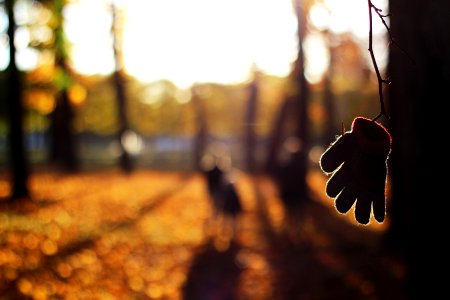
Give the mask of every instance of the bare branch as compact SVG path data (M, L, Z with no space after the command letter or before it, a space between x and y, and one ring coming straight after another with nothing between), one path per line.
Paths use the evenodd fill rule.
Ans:
M368 0L369 18L369 51L371 58L376 74L378 82L378 89L380 105L380 113L372 120L375 121L382 116L384 116L389 119L389 117L386 112L382 89L384 84L388 85L391 84L391 81L387 79L383 79L380 73L375 56L373 50L373 18L372 9L377 14L387 31L389 38L389 43L394 45L411 60L411 62L415 65L414 59L403 49L402 49L394 39L390 28L387 24L385 18L389 17L391 14L382 15L382 9L375 6L372 2L372 0Z
M369 49L368 49L376 74L378 82L378 90L380 105L380 113L372 120L375 121L382 116L388 117L386 112L383 94L383 84L386 81L382 77L380 73L379 69L373 50L373 23L372 8L378 13L382 11L377 8L372 4L371 0L368 0L369 18ZM383 21L385 19L381 18ZM384 26L388 28L387 25ZM389 33L389 28L388 31Z
M411 61L415 66L415 62L413 58L396 42L392 35L391 29L390 28L387 24L385 20L385 18L390 16L390 14L384 15L380 12L382 12L382 10L377 8L372 4L372 6L379 17L382 23L386 29L389 37L389 43L394 45L411 60Z

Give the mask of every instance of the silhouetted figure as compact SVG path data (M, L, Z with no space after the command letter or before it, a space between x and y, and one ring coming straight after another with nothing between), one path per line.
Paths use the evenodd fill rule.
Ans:
M301 145L299 141L296 137L290 137L285 140L283 144L280 162L276 170L276 180L277 180L281 198L284 204L287 208L290 211L299 209L303 203L307 200L305 191L300 183L299 174L302 172L300 170L305 167L304 162L299 156Z
M51 149L51 159L61 167L66 172L75 172L79 170L79 165L80 163L78 155L78 145L77 140L73 126L73 122L75 117L75 113L70 103L67 90L65 88L58 96L58 100L55 109L51 115L52 122L51 129L52 138Z
M296 137L288 137L283 144L280 162L276 169L275 177L279 190L279 194L286 212L285 225L291 237L292 241L298 240L301 230L300 226L305 204L307 204L309 200L304 186L299 178L302 173L301 171L304 167L304 161L300 156L300 151L301 145Z
M235 187L234 183L230 182L224 182L222 188L222 193L224 202L223 205L223 213L234 220L242 210L241 201Z
M224 173L216 163L212 168L205 171L204 174L206 179L207 187L210 198L212 202L213 216L217 216L222 209L223 204L221 195L221 186L223 181Z
M237 221L238 216L242 210L241 201L234 183L229 180L229 172L227 169L227 165L229 168L229 158L224 155L213 155L206 158L209 162L204 165L204 172L203 172L207 187L208 193L212 206L211 220L205 225L211 228L206 228L208 232L215 231L221 236L230 237L234 235L236 231Z

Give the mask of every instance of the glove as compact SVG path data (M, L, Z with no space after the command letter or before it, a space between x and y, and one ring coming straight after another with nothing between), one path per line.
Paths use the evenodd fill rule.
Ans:
M387 171L386 161L391 149L391 137L387 130L380 124L372 120L361 117L356 117L353 122L351 130L344 133L323 153L320 159L320 165L323 171L328 174L333 173L326 184L326 192L328 196L335 199L335 205L337 210L341 213L347 213L356 201L355 214L356 220L361 224L367 224L370 218L371 208L373 205L373 213L376 220L381 223L385 220L385 187Z

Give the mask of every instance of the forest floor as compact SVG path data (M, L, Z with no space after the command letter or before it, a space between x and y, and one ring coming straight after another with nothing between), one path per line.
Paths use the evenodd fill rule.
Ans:
M405 290L405 278L406 270L404 260L383 248L382 239L387 225L358 226L348 217L336 213L330 200L323 196L325 178L319 172L311 172L308 181L311 191L311 200L304 203L299 212L284 207L274 183L266 176L252 177L240 172L235 172L236 186L242 200L243 210L233 226L220 226L217 218L212 220L209 198L203 178L197 173L169 172L138 170L128 175L113 170L83 172L72 176L46 171L34 172L30 179L32 200L9 204L5 200L11 190L6 175L0 175L0 299L186 299L201 300L242 299L257 300L314 299L408 299Z

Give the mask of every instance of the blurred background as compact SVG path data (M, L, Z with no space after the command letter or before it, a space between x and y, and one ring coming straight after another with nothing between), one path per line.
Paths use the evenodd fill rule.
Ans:
M297 13L290 1L207 2L203 1L62 1L15 1L15 39L17 68L23 76L23 117L26 154L31 164L42 165L65 159L72 155L81 169L116 165L121 151L126 150L133 159L135 166L192 169L195 163L195 143L204 138L204 143L223 142L230 148L236 166L245 167L245 135L252 134L255 162L260 170L266 161L277 122L285 124L278 134L281 142L295 133L299 113L308 117L312 162L317 162L318 147L324 147L339 131L342 122L349 128L354 115L373 117L378 113L377 86L367 49L368 27L367 5L361 1L350 1L345 5L331 1L305 1L301 12L304 31L302 38L304 62L300 61L309 91L307 112L297 112L295 99L286 105L295 108L282 115L279 109L301 89L293 73L298 55ZM10 61L7 31L8 17L4 2L0 11L2 95L6 87L6 70ZM388 52L385 30L381 22L375 22L375 49L380 66L385 69ZM7 142L6 97L2 97L2 111L0 133L0 164L5 167L7 160ZM72 140L71 154L57 150L67 145L68 138ZM386 1L379 1L379 8L386 8Z
M0 299L408 299L411 260L408 250L412 209L405 209L405 198L417 195L407 182L415 182L412 164L424 157L420 142L407 126L416 122L414 108L401 115L401 107L416 107L416 102L389 105L393 122L384 117L378 121L391 129L399 151L387 176L387 221L360 226L355 222L352 209L346 216L338 213L324 191L327 178L318 165L319 156L343 130L349 130L355 116L374 118L380 111L378 83L368 49L369 29L368 1L355 0L248 0L242 1L170 0L166 1L122 0L0 0ZM410 56L427 66L449 48L433 31L419 30L420 21L409 31L400 25L413 15L408 10L392 26L394 35L405 45L407 54L391 48L390 17L373 18L373 49L382 77L397 83L389 93L402 100L417 94L427 86L414 84L413 76L402 76L388 59L396 56L399 68L412 68ZM429 57L415 42L412 31L433 41ZM388 0L373 0L374 10L388 16ZM393 7L399 12L408 2ZM436 69L420 69L423 75ZM435 14L437 5L427 4ZM431 86L443 81L429 80Z

